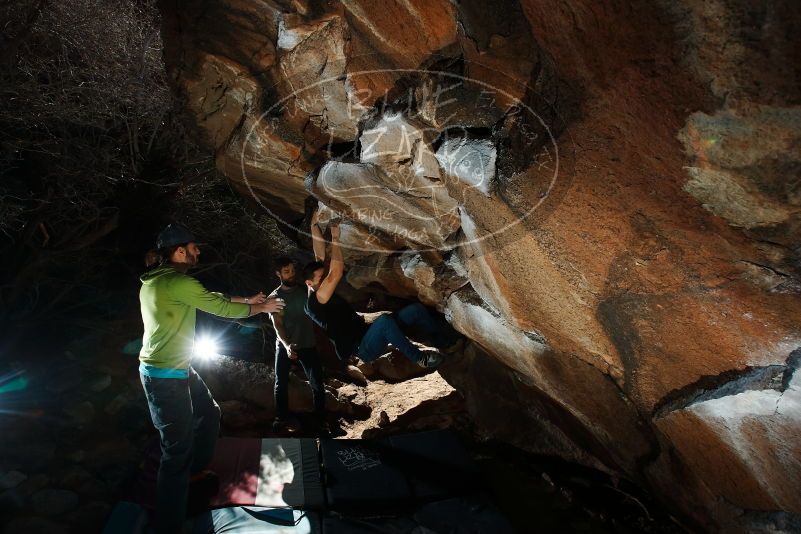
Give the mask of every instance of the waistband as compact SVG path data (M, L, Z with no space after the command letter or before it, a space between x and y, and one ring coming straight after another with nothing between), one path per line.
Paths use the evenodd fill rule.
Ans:
M141 363L140 362L139 369L140 374L154 378L163 378L186 379L189 377L189 369L183 369L161 368Z

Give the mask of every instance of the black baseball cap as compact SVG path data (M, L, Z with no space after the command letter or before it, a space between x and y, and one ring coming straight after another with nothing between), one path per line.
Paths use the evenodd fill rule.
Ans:
M177 223L171 223L158 234L156 245L156 249L162 249L174 246L186 244L192 242L196 242L194 234L189 229L182 225Z

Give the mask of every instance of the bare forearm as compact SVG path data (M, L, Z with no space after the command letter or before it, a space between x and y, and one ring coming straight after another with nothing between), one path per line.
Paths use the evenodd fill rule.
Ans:
M336 273L341 275L344 270L344 261L338 237L332 239L331 258L329 269L329 273Z
M271 297L262 302L249 303L250 312L249 316L261 313L274 313L279 312L284 309L285 304L281 298Z
M326 243L324 238L322 232L317 224L312 224L311 227L312 240L314 256L316 261L324 261L325 257Z
M288 351L291 344L285 331L281 331L280 333L278 329L276 329L276 334L279 341Z
M288 347L290 344L287 333L286 332L284 328L282 328L276 327L276 333L279 340L285 347Z
M271 319L278 339L284 346L288 348L290 344L288 336L285 329L282 324L281 320L277 320L272 314Z

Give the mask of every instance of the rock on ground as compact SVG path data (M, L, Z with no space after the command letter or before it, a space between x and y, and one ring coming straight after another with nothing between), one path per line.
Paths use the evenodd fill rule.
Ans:
M464 406L462 396L448 384L438 373L433 373L394 384L381 381L371 381L365 388L349 384L339 388L340 394L353 402L370 408L370 416L366 419L343 423L346 438L365 438L390 433L396 433L422 429L451 428L457 422L464 424Z

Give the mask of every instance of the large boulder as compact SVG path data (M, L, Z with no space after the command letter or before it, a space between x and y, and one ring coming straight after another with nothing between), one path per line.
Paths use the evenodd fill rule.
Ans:
M743 509L758 505L760 510L801 510L801 495L797 490L797 482L801 474L801 464L797 459L801 450L797 437L801 422L801 377L797 372L798 359L785 366L771 366L724 384L720 388L695 389L655 419L656 426L671 440L679 453L691 462L691 466L704 480L711 481L728 503Z
M799 194L798 188L801 88L798 69L801 48L794 41L801 15L789 0L759 6L743 1L618 2L613 5L583 0L556 5L542 0L369 2L357 0L324 3L215 0L197 17L183 0L162 1L166 64L189 119L232 183L285 221L302 220L309 194L342 219L352 285L419 299L444 311L454 327L472 340L467 353L442 369L442 375L463 394L472 417L486 435L604 469L646 486L693 526L719 531L768 530L801 514L796 383L794 351L801 345ZM229 25L208 29L211 15Z
M449 238L459 227L456 204L449 196L447 190L440 182L405 172L394 173L372 163L348 163L332 161L323 165L309 183L309 191L320 200L354 221L369 229L376 229L397 239L408 241L412 246L439 249L449 247Z

